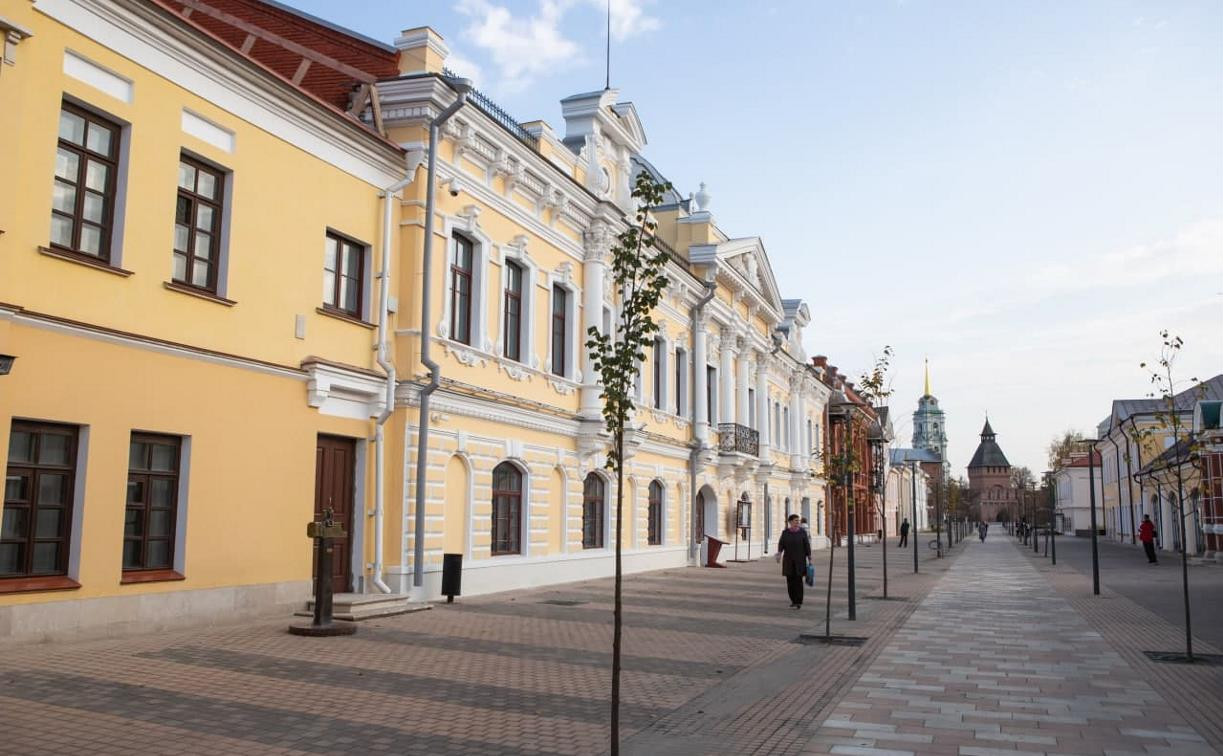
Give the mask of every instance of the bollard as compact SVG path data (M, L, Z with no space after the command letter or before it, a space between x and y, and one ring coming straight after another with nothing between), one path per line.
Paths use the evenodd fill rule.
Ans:
M349 622L335 623L332 616L333 602L333 593L331 583L333 540L346 537L343 527L334 523L332 509L328 508L324 512L324 519L320 522L312 522L307 524L307 536L317 541L318 559L315 580L313 619L311 623L297 623L289 626L288 630L291 634L307 636L326 636L351 635L356 632L356 624Z
M443 567L441 583L441 594L447 596L447 603L453 603L454 596L461 595L461 579L463 554L459 553L445 553L443 557Z

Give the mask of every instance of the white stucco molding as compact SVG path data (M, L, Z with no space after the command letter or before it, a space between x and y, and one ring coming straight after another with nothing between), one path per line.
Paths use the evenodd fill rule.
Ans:
M307 405L319 410L320 414L364 420L379 415L385 406L385 378L373 373L325 360L318 357L307 357L300 365L307 375Z

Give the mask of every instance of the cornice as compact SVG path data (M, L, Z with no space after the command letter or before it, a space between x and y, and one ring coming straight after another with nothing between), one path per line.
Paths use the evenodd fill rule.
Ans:
M375 186L386 186L402 177L401 154L397 148L258 65L235 53L232 49L175 20L172 13L150 3L133 0L36 0L34 8L124 57L276 137L285 140L324 161Z

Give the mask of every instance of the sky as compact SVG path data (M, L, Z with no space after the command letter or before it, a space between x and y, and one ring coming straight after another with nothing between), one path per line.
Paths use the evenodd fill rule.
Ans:
M953 475L963 475L987 415L1011 464L1044 471L1048 441L1068 428L1091 435L1116 398L1141 398L1151 389L1140 363L1157 359L1162 328L1185 338L1175 375L1205 379L1223 371L1223 2L1041 0L758 0L754 2L612 0L611 85L636 106L649 139L644 154L685 195L706 183L715 220L728 236L761 236L785 297L806 299L813 315L804 346L855 377L866 371L887 344L894 348L891 403L898 439L907 445L927 357L934 393L945 411ZM449 64L521 121L545 119L561 134L560 98L603 88L605 77L606 0L432 0L428 2L288 0L295 7L389 44L401 29L430 24L442 34L451 51Z

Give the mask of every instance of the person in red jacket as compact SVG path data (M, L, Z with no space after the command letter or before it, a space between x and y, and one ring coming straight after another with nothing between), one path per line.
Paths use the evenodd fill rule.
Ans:
M1139 538L1143 544L1144 550L1148 558L1149 563L1154 564L1158 563L1155 549L1154 540L1157 534L1153 523L1148 515L1144 515L1143 520L1139 528Z

